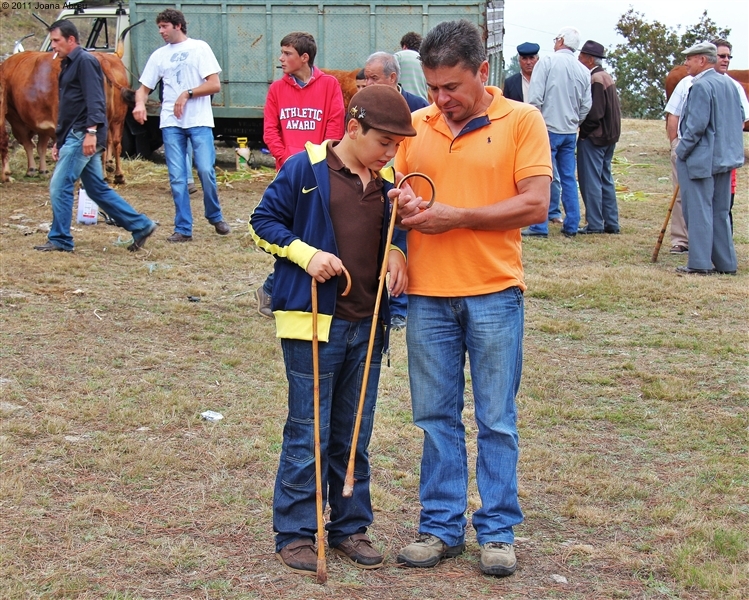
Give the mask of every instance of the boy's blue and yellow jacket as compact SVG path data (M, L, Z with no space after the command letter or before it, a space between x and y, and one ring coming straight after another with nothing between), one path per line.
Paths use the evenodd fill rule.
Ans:
M276 257L272 303L278 338L312 340L311 276L305 271L314 254L322 250L339 256L330 213L330 182L327 161L327 142L320 145L307 143L304 151L289 158L265 192L261 201L252 213L249 224L250 232L257 246ZM336 304L338 277L334 277L323 284L318 284L318 339L327 343ZM379 172L384 182L383 192L385 206L378 265L382 265L390 214L390 203L386 193L395 186L393 168L387 168ZM380 318L386 324L390 323L387 292L384 288L380 304ZM396 242L390 247L405 253L405 235L394 236ZM386 335L384 349L388 348Z

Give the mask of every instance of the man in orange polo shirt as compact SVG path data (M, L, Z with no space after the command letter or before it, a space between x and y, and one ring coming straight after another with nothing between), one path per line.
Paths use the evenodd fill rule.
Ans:
M508 101L497 87L484 87L490 70L480 31L466 20L440 23L426 35L420 50L423 68L434 104L412 114L417 136L403 141L394 164L399 173L423 172L434 181L438 200L428 209L422 197L429 198L431 188L418 177L389 195L398 199L401 223L408 230L409 326L406 331L414 424L424 431L420 487L421 510L418 540L400 551L397 561L413 567L432 567L445 557L456 557L465 547L468 475L465 430L461 417L464 402L466 350L469 356L478 436L476 478L482 506L471 517L481 549L480 569L487 575L506 576L516 569L513 527L524 519L518 501L517 478L518 441L515 400L521 378L525 283L521 258L521 228L546 218L552 173L549 140L542 115L534 106Z

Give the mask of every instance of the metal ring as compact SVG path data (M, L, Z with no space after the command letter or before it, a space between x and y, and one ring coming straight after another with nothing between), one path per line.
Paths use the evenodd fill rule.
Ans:
M434 183L430 177L422 173L417 172L413 172L403 177L396 187L396 189L400 189L403 183L410 178L416 177L420 177L424 179L428 182L431 187L432 193L432 197L428 204L425 208L428 208L432 206L436 199L436 192Z

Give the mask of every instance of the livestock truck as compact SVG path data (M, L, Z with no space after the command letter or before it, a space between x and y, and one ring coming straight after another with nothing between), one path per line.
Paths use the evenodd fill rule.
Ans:
M131 86L139 87L138 79L151 53L163 44L155 23L156 14L169 7L177 8L186 15L188 36L206 41L212 48L221 66L221 91L212 98L216 138L232 143L239 137L247 137L251 147L262 147L263 108L269 85L282 75L278 62L281 38L291 31L308 31L319 45L315 65L327 69L352 70L361 68L370 54L376 51L398 52L401 36L410 31L425 34L439 22L464 18L477 24L484 33L490 64L489 84L500 85L503 69L504 0L486 1L463 0L403 2L391 0L272 1L268 0L189 0L173 3L156 0L119 1L85 0L76 4L68 1L58 17L73 20L81 34L81 45L99 51L116 51L119 42L122 59L131 76ZM160 104L156 89L149 99L147 107L149 118L144 127L128 117L123 138L123 151L129 155L139 154L147 156L162 144L158 117ZM49 37L43 43L42 50L49 50Z

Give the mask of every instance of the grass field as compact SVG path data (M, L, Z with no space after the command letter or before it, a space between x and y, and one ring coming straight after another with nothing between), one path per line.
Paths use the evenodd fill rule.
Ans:
M252 248L245 222L273 174L268 169L238 178L220 169L221 200L234 233L220 238L202 218L198 199L194 243L169 245L173 207L163 165L126 161L127 184L119 192L162 225L140 254L126 252L128 233L107 225L75 226L76 253L36 253L31 246L45 241L44 224L51 221L47 182L23 178L21 151L13 154L14 182L0 187L0 598L441 599L445 598L570 599L626 598L745 599L749 593L749 389L747 378L747 294L749 278L749 215L746 168L740 172L735 214L738 276L688 277L673 272L686 258L668 254L668 235L657 264L649 260L670 199L668 147L662 122L627 121L615 156L622 234L565 239L555 225L549 239L523 242L527 282L524 376L518 401L521 444L519 479L525 522L516 530L519 571L504 580L480 575L477 543L469 530L467 552L428 571L395 566L397 550L414 539L418 524L418 484L421 435L411 422L404 334L394 333L389 368L383 368L374 438L371 446L375 522L370 532L387 558L386 568L364 573L329 555L327 586L285 571L274 557L270 506L285 413L286 386L281 353L272 322L257 315L253 293L271 267L272 258ZM469 390L465 409L471 463L476 459L472 399ZM201 419L203 410L221 411L225 418L215 424ZM471 481L470 512L480 505L475 483Z

